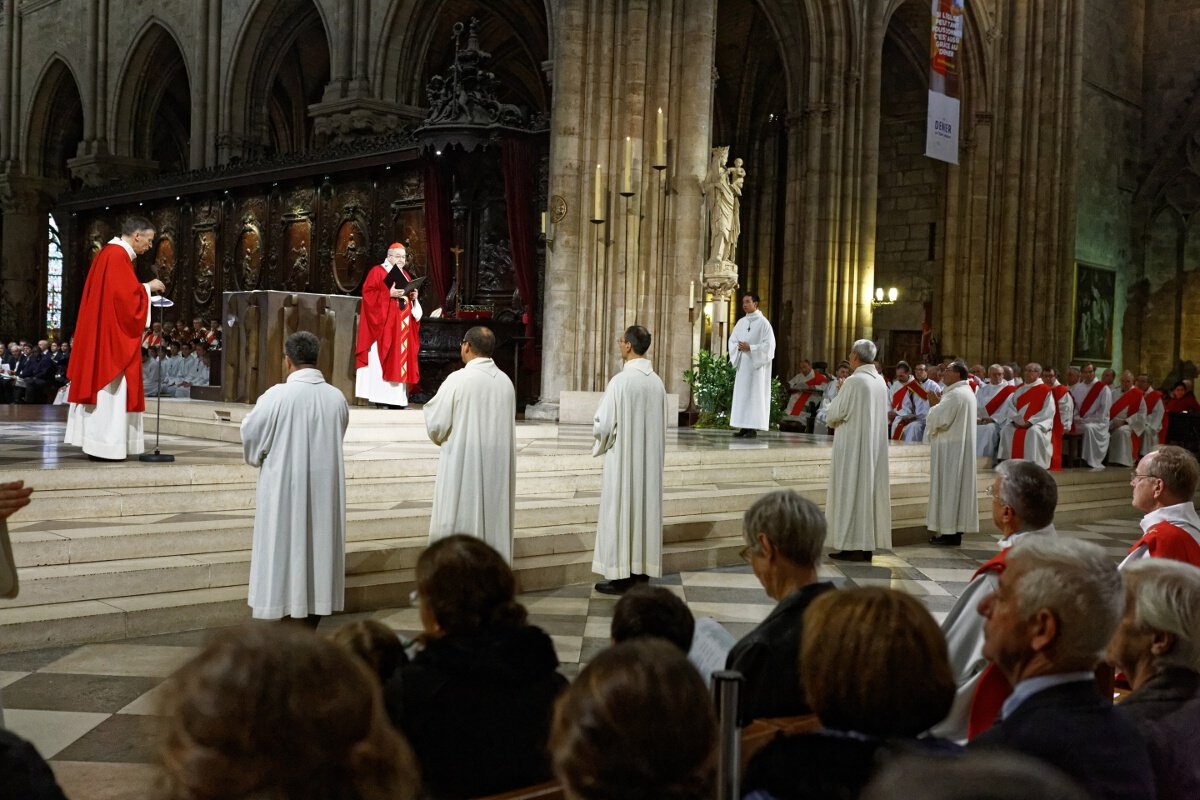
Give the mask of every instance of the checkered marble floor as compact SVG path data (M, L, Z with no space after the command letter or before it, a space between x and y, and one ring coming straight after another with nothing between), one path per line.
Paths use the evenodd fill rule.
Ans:
M161 683L213 635L211 630L4 655L0 655L0 691L8 727L33 742L52 765L61 785L72 800L141 800L155 776L154 751L161 720L154 715ZM942 619L964 589L977 566L996 552L995 535L978 534L965 537L962 548L904 547L894 552L879 551L871 565L826 564L820 575L840 586L882 585L901 589L920 597L938 620ZM565 675L572 678L581 666L607 645L615 598L595 593L591 586L580 585L522 595L532 621L553 637ZM713 617L739 637L765 617L773 605L747 566L668 575L654 581L681 595L696 615ZM1139 535L1136 513L1131 508L1127 516L1098 523L1066 525L1059 533L1095 541L1118 560ZM363 617L379 618L407 638L416 634L419 624L416 609L401 608L335 616L322 622L322 633Z

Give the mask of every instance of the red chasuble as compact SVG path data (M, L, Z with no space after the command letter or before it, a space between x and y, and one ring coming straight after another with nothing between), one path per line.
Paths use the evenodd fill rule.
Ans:
M75 341L68 364L69 402L95 406L98 392L123 373L127 383L127 412L141 412L145 410L140 353L142 334L145 329L149 302L145 288L137 279L132 262L123 246L112 242L103 247L94 260L87 277L74 333Z
M413 385L419 382L419 321L412 318L412 306L408 299L404 299L404 309L399 308L399 300L389 296L389 288L385 281L389 269L384 265L376 265L369 270L363 286L359 329L356 348L356 367L362 368L367 366L371 344L376 342L384 380L390 383L402 383Z
M804 391L798 391L793 393L786 411L788 415L795 416L802 412L804 408L812 398L818 389L829 382L829 378L823 374L818 372L813 378L805 382L808 389Z

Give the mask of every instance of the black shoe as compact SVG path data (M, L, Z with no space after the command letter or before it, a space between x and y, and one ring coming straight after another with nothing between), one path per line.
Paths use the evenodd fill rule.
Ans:
M743 438L746 434L746 429L740 429L733 433L733 438Z
M636 578L632 576L627 578L608 580L603 581L594 585L595 590L601 594L612 595L621 595L638 582Z
M631 576L635 583L650 583L650 576L643 574L636 574L636 573Z
M830 554L829 558L840 561L855 562L870 562L872 559L872 551L852 550L847 551L838 551Z
M758 431L754 429L746 429L744 433L745 438L756 438Z
M127 459L113 459L101 457L89 454L86 454L90 461L99 462L118 463L123 462Z
M929 541L931 545L940 546L961 546L962 534L960 533L951 534L935 535L930 537Z

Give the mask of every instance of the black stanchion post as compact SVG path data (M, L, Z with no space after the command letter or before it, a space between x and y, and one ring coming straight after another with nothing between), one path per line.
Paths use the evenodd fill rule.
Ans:
M718 800L738 800L740 785L740 694L743 677L739 671L723 670L712 673L713 691L718 713L719 725Z
M161 453L159 446L161 431L161 397L163 385L163 366L160 361L158 370L159 374L156 401L156 436L154 453L143 453L139 455L139 460L144 462L161 463L174 462L175 455ZM164 327L163 323L165 307L173 306L173 302L164 297L159 296L152 299L151 303L159 308L159 314L160 330Z

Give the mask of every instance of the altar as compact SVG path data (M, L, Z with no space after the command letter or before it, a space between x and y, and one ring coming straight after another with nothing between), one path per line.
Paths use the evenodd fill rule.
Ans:
M318 366L328 382L343 392L350 405L366 403L355 399L355 356L360 298L353 296L265 290L223 293L224 357L221 372L221 401L252 404L265 390L285 379L283 348L288 335L301 330L313 333L322 342ZM525 342L520 324L513 321L427 317L420 322L420 384L409 396L413 402L421 403L433 396L447 376L462 365L459 344L468 329L481 324L495 332L497 343L495 361L513 380L515 386L522 386L518 348Z

